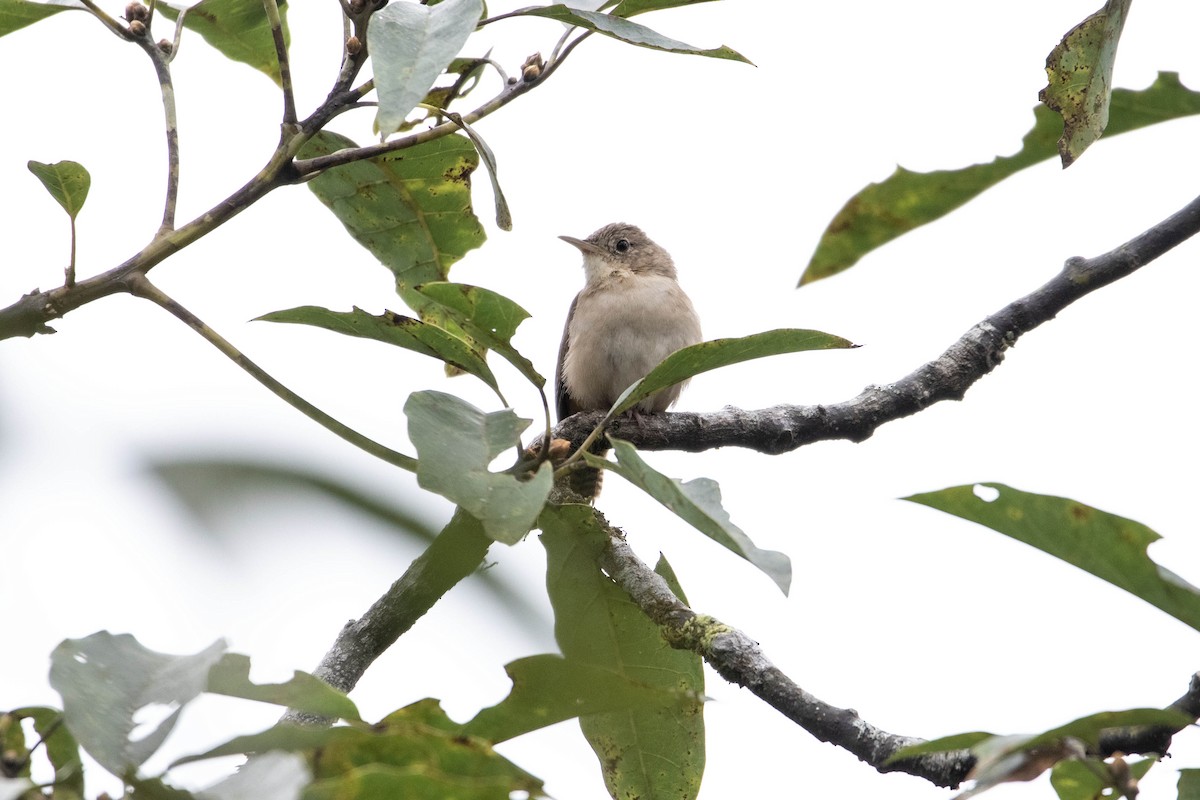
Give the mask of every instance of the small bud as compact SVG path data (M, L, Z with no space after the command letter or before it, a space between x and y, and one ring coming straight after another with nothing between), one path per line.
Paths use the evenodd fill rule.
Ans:
M149 17L149 11L146 6L139 2L131 2L126 6L125 13L125 19L131 22L136 20L145 22Z
M539 52L533 54L526 59L522 66L522 78L526 83L535 81L540 77L545 64Z
M129 23L129 31L135 36L140 37L145 36L147 29L145 23L135 19Z
M348 5L350 10L353 14L360 14L365 8L365 0L350 0Z
M351 55L356 55L362 51L362 41L356 36L351 35L346 41L345 44L346 51Z
M167 55L171 55L173 51L173 43L166 39L161 39L157 44L160 51Z

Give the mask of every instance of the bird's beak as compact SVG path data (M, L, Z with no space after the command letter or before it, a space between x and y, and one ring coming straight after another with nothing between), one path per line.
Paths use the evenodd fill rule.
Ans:
M564 235L559 238L577 248L585 255L592 254L599 254L604 252L602 248L590 242L573 237Z

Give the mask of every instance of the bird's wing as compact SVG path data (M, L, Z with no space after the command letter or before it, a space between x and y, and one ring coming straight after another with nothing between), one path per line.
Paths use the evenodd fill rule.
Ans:
M557 417L560 422L567 417L579 410L566 388L564 371L566 358L569 348L569 329L580 296L576 295L572 302L568 312L561 340L555 376L554 391Z

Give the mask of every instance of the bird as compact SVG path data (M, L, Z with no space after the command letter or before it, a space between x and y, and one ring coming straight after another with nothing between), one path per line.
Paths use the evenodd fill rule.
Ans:
M701 342L701 324L692 303L679 284L672 257L635 225L615 222L599 229L584 239L567 236L558 237L582 251L585 285L572 301L562 335L555 381L556 408L559 420L581 411L609 409L623 392L674 351ZM634 416L663 412L676 402L687 380L650 395L630 410Z

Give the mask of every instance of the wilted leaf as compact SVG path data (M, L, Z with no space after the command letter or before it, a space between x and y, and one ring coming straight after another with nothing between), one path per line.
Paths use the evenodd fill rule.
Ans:
M277 54L270 25L261 0L202 0L188 8L184 22L184 27L197 33L210 45L228 58L248 65L266 74L277 84L281 85ZM286 0L280 0L279 7L285 42L291 42L288 26ZM170 20L177 19L178 11L160 2L156 8Z
M512 13L516 15L525 15L543 17L591 30L631 44L657 50L685 54L692 54L751 63L748 59L726 46L709 49L702 49L664 36L644 26L619 16L573 8L561 5L526 7Z
M749 360L788 353L838 348L851 348L857 346L840 337L818 331L799 329L777 329L744 337L712 340L687 347L673 353L640 380L625 390L606 415L611 419L658 391L701 373Z
M659 473L643 461L637 451L629 442L609 437L618 459L617 464L586 452L584 456L590 465L614 471L634 484L707 536L757 567L773 580L786 596L789 590L792 575L791 562L787 555L776 551L759 549L742 530L733 523L721 503L720 488L716 482L707 478L697 478L685 483Z
M453 118L455 123L461 127L474 144L487 169L492 186L496 211L496 223L499 228L506 231L512 231L512 219L511 212L498 180L498 168L495 156L492 150L474 128L467 124L459 115L455 114Z
M657 628L596 564L600 551L608 542L589 505L549 506L540 518L541 540L547 551L547 586L555 614L555 635L566 659L591 665L645 685L693 698L691 703L654 707L641 707L580 717L580 724L601 765L606 785L614 798L694 798L698 792L705 758L702 661L692 652L671 649ZM681 600L685 597L664 560L656 568Z
M48 164L30 160L27 165L29 170L36 176L51 195L74 221L83 206L90 188L90 173L80 164L73 161L64 161Z
M1133 594L1200 631L1200 590L1151 560L1147 553L1147 547L1161 536L1140 523L1110 514L1069 499L1023 492L1001 484L979 484L999 494L992 500L981 499L970 484L904 498L978 523L1037 548Z
M250 658L241 654L226 653L211 669L208 678L207 690L214 693L281 705L299 711L336 719L359 720L359 714L354 704L348 697L312 675L297 670L287 683L271 684L256 684L249 679Z
M569 719L591 714L626 709L685 704L689 705L696 699L692 695L668 690L661 686L646 686L627 677L599 667L570 660L557 655L544 654L523 658L507 664L505 670L514 684L510 694L498 704L482 710L463 727L463 732L496 743Z
M1039 99L1062 116L1064 127L1058 146L1064 168L1070 165L1086 148L1103 134L1108 122L1113 69L1117 47L1131 0L1107 0L1104 7L1068 32L1047 58L1046 67L1049 83L1039 94Z
M829 223L801 279L801 285L828 277L854 265L864 255L903 234L946 215L1009 176L1029 166L1050 159L1057 154L1056 140L1063 131L1060 117L1041 104L1034 109L1035 125L1023 138L1022 147L1017 153L960 169L918 173L900 167L883 182L868 185L848 201ZM1155 82L1145 90L1116 89L1112 92L1106 137L1200 112L1200 92L1190 91L1180 83L1177 72L1160 72Z
M118 776L125 776L135 770L155 752L172 730L183 707L205 690L209 670L226 648L222 640L192 656L172 656L149 650L131 636L99 632L83 639L66 640L55 649L51 657L50 684L63 698L63 712L67 725L84 749L106 769ZM132 735L141 720L134 717L156 711L169 712L154 728L135 740Z
M489 472L491 462L504 451L519 446L519 434L528 427L529 420L518 418L510 409L488 414L458 398L441 392L425 391L411 394L404 409L408 419L409 436L418 452L417 478L420 485L453 501L479 520L490 539L513 545L531 529L549 493L554 472L547 461L530 480L520 480L512 474Z
M479 220L473 215L470 192L470 176L480 163L474 145L464 136L450 135L379 157L329 169L308 183L309 188L339 219L355 239L395 274L398 285L407 286L445 280L451 266L470 250L480 246L486 238ZM299 154L306 159L357 146L354 142L340 135L324 132L317 134Z
M386 311L378 317L356 307L351 312L338 312L315 306L304 306L269 313L256 318L263 321L305 324L344 334L383 342L436 358L467 373L474 375L499 394L499 388L494 375L483 357L466 341L442 327Z
M383 138L399 130L406 116L425 96L437 78L458 53L475 27L483 12L482 0L444 0L432 6L406 2L392 3L373 14L368 32L368 45L374 65L375 83L379 98L377 125Z

